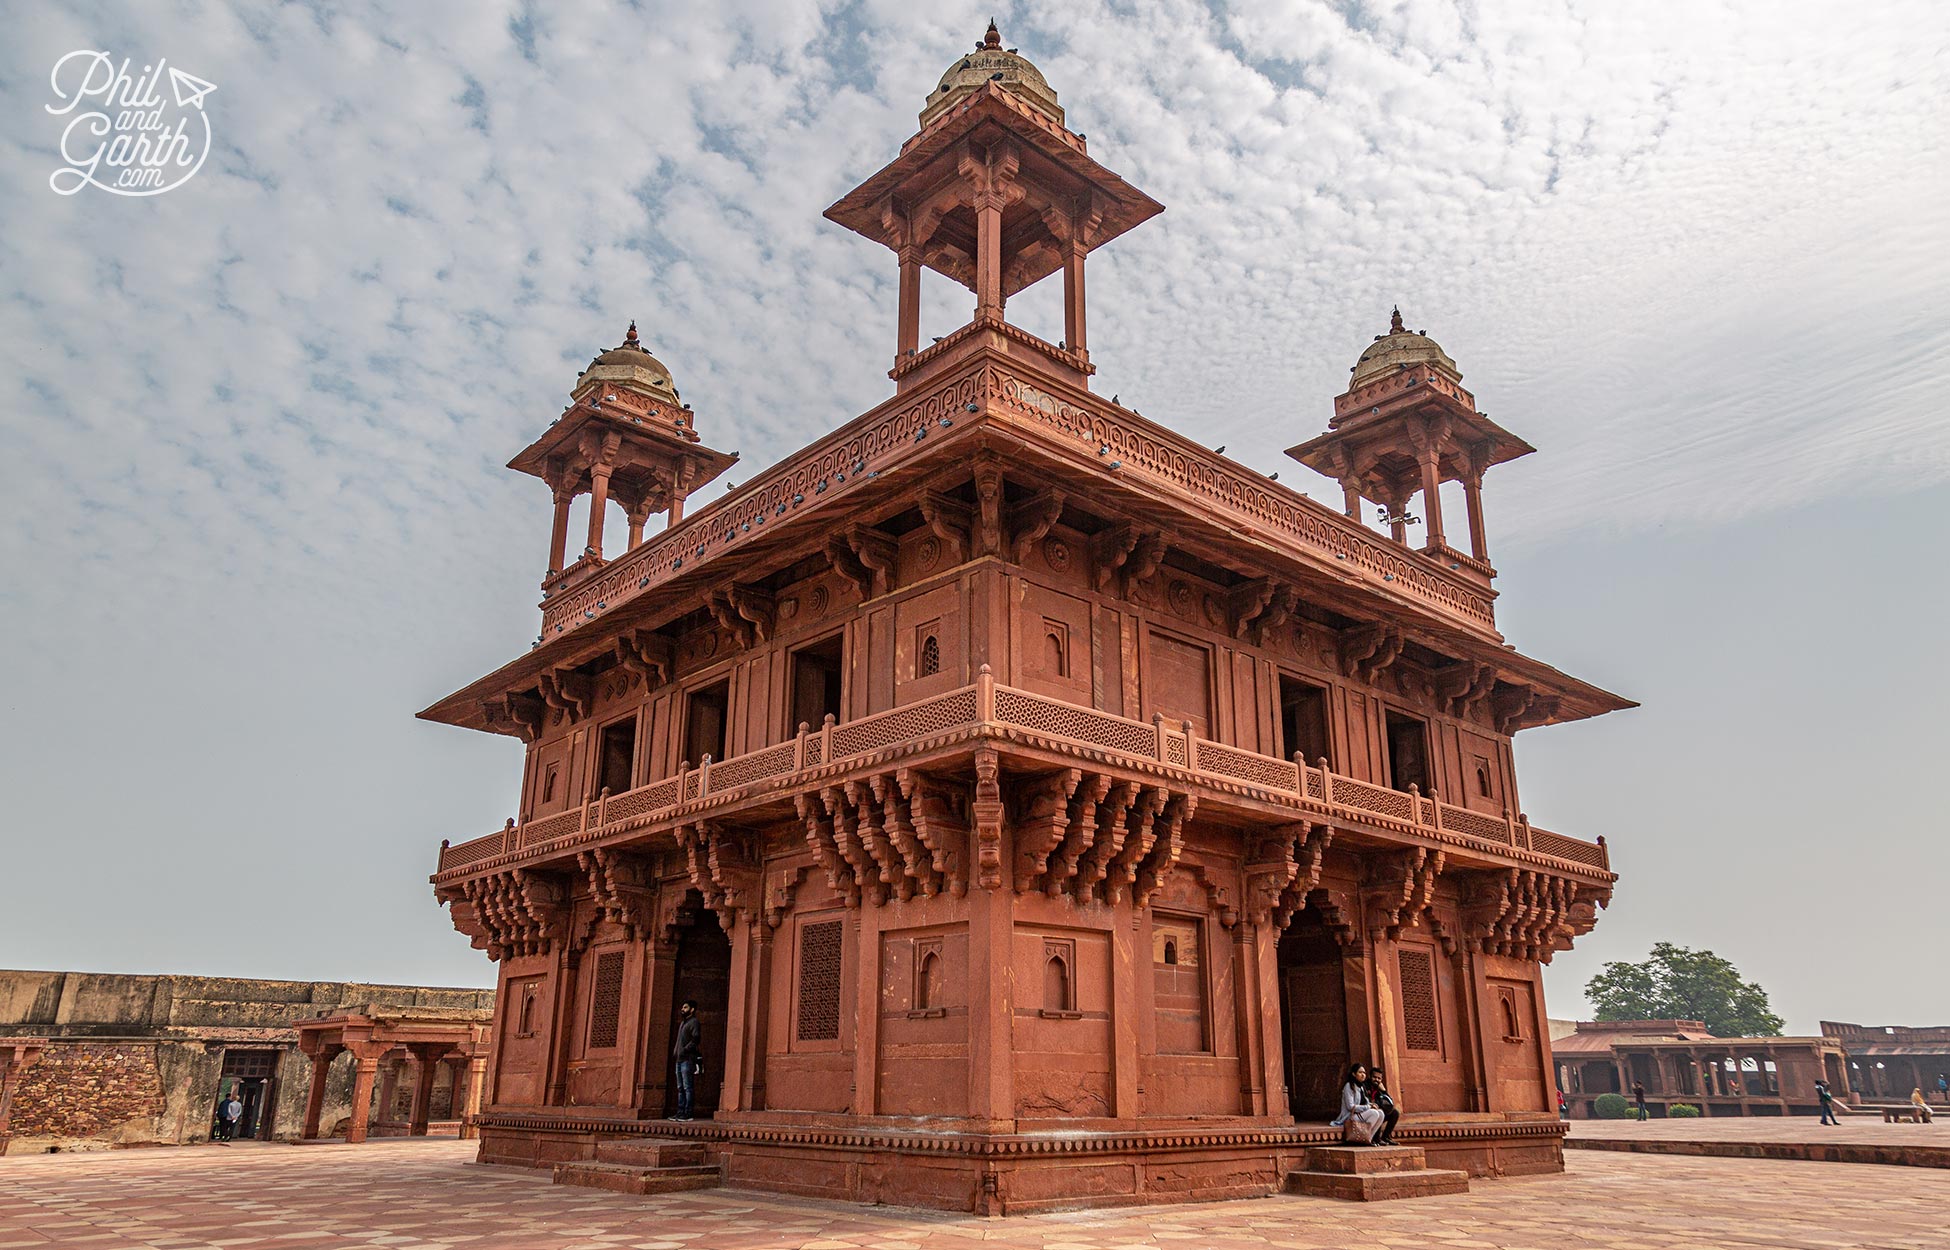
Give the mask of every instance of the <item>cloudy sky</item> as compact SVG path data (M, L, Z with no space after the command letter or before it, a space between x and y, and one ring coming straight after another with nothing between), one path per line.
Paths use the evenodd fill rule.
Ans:
M1505 633L1526 650L1643 702L1644 709L1520 739L1525 808L1539 825L1609 840L1623 880L1610 914L1548 974L1553 1015L1575 1014L1588 975L1661 939L1715 949L1764 982L1795 1030L1825 1019L1950 1024L1945 911L1890 891L1950 888L1944 527L1950 523L1950 160L1950 11L1936 3L1188 3L1000 5L906 3L233 5L13 5L0 49L0 633L8 643L0 732L0 965L489 984L490 965L449 928L424 882L439 840L485 833L514 809L519 746L413 720L414 710L519 652L532 636L549 520L545 488L499 467L557 412L580 365L637 318L714 442L763 467L889 393L894 268L884 251L821 220L819 211L894 154L939 73L995 17L1047 76L1095 155L1168 207L1092 260L1092 343L1102 389L1289 482L1309 478L1278 451L1315 432L1392 302L1451 351L1485 409L1542 450L1493 474L1487 492ZM169 62L218 85L205 102L216 146L193 181L161 197L59 196L50 69L77 48ZM934 282L925 333L965 319L969 297ZM1061 326L1052 291L1011 302L1029 329Z

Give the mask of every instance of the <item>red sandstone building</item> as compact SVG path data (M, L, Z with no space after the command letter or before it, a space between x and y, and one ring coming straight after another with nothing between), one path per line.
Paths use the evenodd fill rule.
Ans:
M930 93L917 135L826 216L895 252L900 290L890 399L688 515L684 500L727 468L662 364L630 335L579 376L570 406L510 466L545 480L556 500L539 642L526 654L427 709L425 718L520 738L527 748L518 820L441 852L434 884L458 928L500 965L482 1159L536 1164L589 1157L602 1139L681 1135L702 1143L732 1182L824 1196L990 1211L1265 1193L1307 1144L1331 1140L1338 1079L1352 1058L1385 1064L1409 1113L1400 1135L1442 1166L1515 1174L1562 1167L1539 965L1591 927L1613 888L1605 847L1531 826L1520 812L1511 735L1630 706L1503 643L1479 487L1485 471L1532 448L1479 413L1451 358L1398 320L1362 352L1326 432L1292 453L1342 483L1345 509L1330 509L1092 391L1084 278L1087 255L1162 210L1091 156L1039 73L991 35ZM707 1052L698 1123L669 1125L671 1016L682 999L701 1003ZM928 346L917 332L923 266L974 292L969 323ZM1064 337L1053 344L1007 321L1007 298L1053 274L1063 282ZM1459 481L1468 512L1450 537L1437 487ZM580 555L567 542L572 501L592 500ZM629 525L623 545L607 521L614 500Z

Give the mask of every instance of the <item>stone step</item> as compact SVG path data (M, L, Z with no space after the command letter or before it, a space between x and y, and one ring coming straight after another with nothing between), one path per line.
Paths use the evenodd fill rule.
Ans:
M600 1189L632 1195L642 1195L719 1187L721 1181L721 1171L715 1166L646 1167L617 1163L591 1162L566 1162L554 1165L551 1175L554 1183Z
M1465 1172L1427 1168L1424 1151L1420 1147L1400 1146L1386 1147L1341 1145L1308 1148L1303 1155L1303 1169L1288 1173L1284 1189L1289 1193L1357 1201L1379 1201L1468 1192L1468 1178Z
M598 1141L595 1148L596 1161L653 1168L703 1165L706 1161L706 1150L703 1142L669 1138L621 1138Z
M1340 1145L1308 1148L1303 1155L1303 1170L1354 1175L1423 1170L1427 1166L1423 1149L1411 1146L1366 1146Z

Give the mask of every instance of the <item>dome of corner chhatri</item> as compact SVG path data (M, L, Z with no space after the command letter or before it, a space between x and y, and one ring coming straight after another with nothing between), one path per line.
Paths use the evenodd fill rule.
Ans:
M675 403L678 395L669 369L640 343L636 326L632 320L623 343L598 355L578 378L577 391L594 382L635 387Z
M924 128L950 106L990 81L997 81L1006 89L1062 125L1064 116L1055 93L1037 67L1014 50L1002 48L998 29L992 20L983 42L948 68L934 91L929 94L919 122Z
M1393 313L1389 333L1375 337L1375 341L1361 353L1353 370L1350 389L1405 368L1425 363L1434 365L1459 380L1460 372L1452 358L1425 332L1411 332L1404 328L1400 312L1397 307Z

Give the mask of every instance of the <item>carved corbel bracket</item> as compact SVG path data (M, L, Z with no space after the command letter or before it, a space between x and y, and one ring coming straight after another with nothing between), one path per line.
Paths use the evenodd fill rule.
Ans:
M632 939L643 938L653 931L656 909L657 887L653 865L642 855L619 849L600 847L578 853L577 860L586 878L591 899L600 915L624 927Z
M549 708L565 712L572 723L580 720L589 713L593 700L593 681L589 675L570 668L557 668L544 671L538 678L542 699Z
M1339 947L1352 952L1359 952L1364 946L1359 928L1356 906L1344 891L1318 887L1307 895L1307 904L1320 916L1324 926Z
M1141 531L1128 521L1111 526L1093 536L1090 541L1095 587L1101 591L1110 590L1119 597L1128 597L1133 586L1155 573L1165 553L1163 534L1155 531Z
M1083 777L1081 769L1063 769L1024 784L1016 796L1011 824L1016 833L1014 888L1019 893L1029 892L1047 868L1049 856L1060 844L1068 828L1071 802Z
M763 917L768 928L777 929L786 915L790 913L798 885L810 871L810 865L799 864L778 869L767 875L764 894Z
M1545 696L1528 686L1511 686L1496 690L1491 697L1491 706L1498 732L1507 736L1526 728L1547 723L1560 706L1557 696Z
M677 826L676 835L679 846L685 852L687 872L693 885L727 930L733 928L741 916L749 919L760 903L758 872L747 850L747 839L734 830L710 820Z
M991 459L983 459L974 468L974 481L976 500L974 519L975 528L974 537L977 555L990 555L1000 553L1003 543L1003 517L1005 494L1005 482L1000 466Z
M999 757L992 748L977 749L974 761L976 784L971 810L975 830L978 883L985 889L999 889L1003 883L1003 866L1001 858L1002 831L1005 813L999 782Z
M1379 932L1391 941L1399 939L1402 928L1417 927L1432 898L1435 886L1446 859L1446 852L1410 847L1378 860L1370 881L1371 931Z
M540 695L519 691L499 698L483 700L481 705L485 722L491 732L507 732L510 728L525 743L533 743L538 738L546 717L546 706Z
M934 491L922 491L917 497L916 501L920 511L934 534L950 547L954 556L951 563L958 564L967 559L970 552L971 521L972 511L969 505L948 495Z
M1020 501L1008 509L1008 528L1013 537L1013 561L1018 564L1026 562L1035 545L1045 537L1060 517L1065 499L1064 491L1048 487Z
M756 588L734 583L708 592L705 597L705 605L719 626L729 632L741 648L747 650L770 637L774 626L776 607L774 596Z
M1344 674L1371 685L1399 658L1405 644L1401 631L1392 624L1377 622L1348 628L1340 634L1340 658Z
M668 682L674 673L676 647L674 641L666 635L647 629L632 629L624 632L617 640L618 660L622 667L642 677L647 688L654 688Z
M840 894L848 907L859 907L862 894L861 883L852 865L842 853L835 836L835 819L823 802L806 792L795 796L795 808L806 829L806 839L820 868L825 872L829 885Z
M1259 578L1234 586L1227 596L1233 637L1242 639L1251 638L1256 645L1264 645L1265 639L1289 620L1298 602L1298 595L1294 588L1267 578Z
M1468 719L1477 707L1489 695L1497 680L1496 669L1491 665L1467 662L1460 662L1437 671L1433 676L1435 694L1443 700L1450 715Z
M907 802L911 823L917 840L930 854L932 871L951 896L957 898L965 897L968 881L965 846L967 842L966 791L937 781L911 769L902 768L896 773L895 780Z
M840 575L854 585L863 599L870 599L886 593L891 588L896 570L898 550L896 541L884 532L859 524L852 524L829 536L825 546L826 553Z

